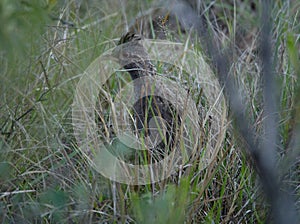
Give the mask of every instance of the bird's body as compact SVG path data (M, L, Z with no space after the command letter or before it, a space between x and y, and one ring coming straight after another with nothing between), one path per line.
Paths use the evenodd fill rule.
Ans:
M122 67L128 71L134 84L135 103L133 104L134 126L137 134L151 141L152 139L152 144L148 144L145 142L148 146L148 150L153 152L166 153L170 152L176 144L176 132L181 124L178 108L175 108L167 99L168 91L165 91L167 87L163 85L163 83L155 80L158 79L155 67L152 63L147 52L141 43L142 37L134 33L129 32L122 37L119 42L121 49L119 49L118 56L119 62Z

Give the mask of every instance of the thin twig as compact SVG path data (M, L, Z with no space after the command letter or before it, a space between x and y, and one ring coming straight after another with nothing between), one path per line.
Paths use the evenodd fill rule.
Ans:
M210 33L210 30L201 23L199 28L199 24L200 18L196 21L192 20L193 26L186 28L195 27L203 46L206 46L206 53L209 55L216 70L217 75L221 84L224 88L225 94L229 103L236 128L246 142L246 148L252 157L256 171L259 175L266 195L271 205L272 216L275 223L297 223L297 217L293 202L283 191L280 191L280 185L278 182L278 171L275 162L276 142L278 138L277 121L276 115L277 111L276 103L276 99L274 73L272 70L272 50L270 42L271 38L271 1L263 1L262 6L262 22L261 26L262 30L261 45L261 60L263 68L263 73L264 111L266 118L264 124L265 135L261 138L261 142L255 137L260 135L253 128L253 126L245 114L245 106L242 101L240 96L236 93L239 88L236 84L233 76L230 71L233 61L230 56L231 52L230 48L220 50L217 43L213 43ZM194 18L198 15L190 8L189 17ZM185 16L186 13L182 14L178 13L178 16Z

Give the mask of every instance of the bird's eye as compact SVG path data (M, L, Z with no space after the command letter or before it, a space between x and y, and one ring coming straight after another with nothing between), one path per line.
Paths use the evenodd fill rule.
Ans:
M122 54L122 56L125 58L127 58L131 55L129 53L124 51Z

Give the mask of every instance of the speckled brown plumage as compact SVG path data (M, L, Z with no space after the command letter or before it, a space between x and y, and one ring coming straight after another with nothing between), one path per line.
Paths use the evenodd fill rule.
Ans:
M151 77L156 78L157 74L155 67L152 63L145 49L140 41L142 40L142 36L130 32L122 36L119 42L119 46L118 57L120 65L129 72L131 78L134 82L134 92L136 100L132 108L134 117L134 128L136 129L136 133L146 138L152 134L151 132L150 123L152 118L157 117L164 119L164 129L161 124L158 126L165 130L165 136L160 136L161 138L160 142L152 148L147 148L155 154L155 157L163 153L170 152L176 143L176 132L181 124L179 112L164 96L164 94L168 94L163 89L168 88L161 83L154 84L149 79L143 79L143 77Z

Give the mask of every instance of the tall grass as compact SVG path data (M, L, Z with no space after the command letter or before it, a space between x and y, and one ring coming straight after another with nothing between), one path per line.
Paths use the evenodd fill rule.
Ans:
M0 3L0 16L2 23L0 27L0 73L1 77L0 126L0 219L2 223L169 223L263 223L270 219L270 206L266 201L260 182L252 165L255 163L245 151L245 143L230 121L232 117L229 113L225 141L220 140L220 149L206 169L202 170L197 163L191 164L170 178L158 183L142 186L130 186L110 181L95 171L76 143L71 122L71 107L76 86L83 72L94 59L113 46L139 11L145 11L154 3L150 1L106 1L48 1L43 4L38 1L4 1ZM271 41L275 56L276 86L278 93L278 110L279 149L276 156L281 171L279 179L286 184L291 196L295 199L295 207L299 213L300 208L299 139L299 113L298 109L299 87L297 80L299 73L299 3L295 1L275 1L275 6L272 12L273 20L273 35ZM263 109L261 75L262 68L259 59L258 49L260 27L257 16L261 10L256 2L256 11L252 11L250 2L222 1L213 4L214 9L209 8L212 2L206 1L207 15L212 23L217 22L216 32L221 44L228 47L233 43L242 44L235 49L231 56L235 59L230 68L239 87L235 93L242 96L246 114L257 133L262 133ZM202 51L201 45L194 43L195 50Z

